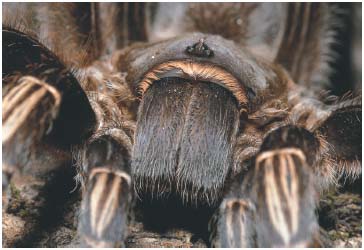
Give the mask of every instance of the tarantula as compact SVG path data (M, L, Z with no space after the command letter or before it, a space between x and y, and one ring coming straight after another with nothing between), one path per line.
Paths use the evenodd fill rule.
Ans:
M211 245L219 247L255 247L312 246L317 243L318 226L315 211L320 192L336 182L343 175L355 178L361 175L361 96L338 98L322 94L329 88L330 60L337 21L334 8L330 4L310 3L203 3L164 4L147 3L60 3L9 5L3 26L3 98L2 102L3 154L3 184L5 189L13 174L40 168L54 169L74 158L78 172L77 179L83 187L78 229L83 245L95 247L123 247L134 199L153 201L176 197L181 206L205 206L215 211L209 223Z

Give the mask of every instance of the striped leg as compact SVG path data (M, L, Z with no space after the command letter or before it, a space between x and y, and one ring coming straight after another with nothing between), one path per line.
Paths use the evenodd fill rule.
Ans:
M255 170L255 175L253 178L253 195L256 202L257 209L256 224L258 247L308 247L312 240L312 234L318 229L314 212L315 208L315 193L313 187L313 179L306 162L305 156L302 151L296 148L286 148L277 150L264 152L259 155L256 161Z
M2 118L3 174L3 187L6 189L13 175L33 174L46 175L49 171L54 170L72 161L71 148L76 145L80 145L93 133L95 122L95 116L86 95L78 81L65 64L54 54L34 37L3 24L2 34L3 44L2 101L2 108L3 114Z
M86 189L83 196L79 221L79 231L83 245L90 247L117 247L124 246L124 242L127 232L128 215L132 196L131 194L132 190L131 179L129 173L129 162L130 156L128 151L120 138L114 135L103 135L89 143L84 153L83 167L83 172L86 176Z
M315 160L318 143L315 137L306 130L291 126L287 126L276 130L267 136L255 160L255 164L247 175L238 178L220 206L215 241L222 247L306 247L311 245L318 230L317 221L315 215L316 195L312 167Z
M21 172L25 169L39 170L43 168L50 169L59 165L63 162L67 160L67 153L60 150L55 150L49 142L47 146L44 146L44 140L52 131L54 121L58 114L61 102L61 93L54 87L36 77L30 76L23 76L8 84L8 88L3 88L2 113L2 130L3 134L2 138L3 152L3 188L6 189L10 181L12 174L16 172ZM43 155L37 154L42 146ZM38 169L32 169L34 165Z
M220 247L237 248L241 248L256 247L255 240L256 234L254 224L254 205L247 199L232 196L225 198L210 222L210 231L211 233L210 238L213 247L222 248Z

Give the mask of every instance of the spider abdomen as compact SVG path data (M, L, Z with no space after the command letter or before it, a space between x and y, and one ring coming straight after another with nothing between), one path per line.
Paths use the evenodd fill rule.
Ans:
M229 91L215 84L204 82L196 82L179 78L165 78L154 83L145 94L139 110L133 157L132 170L135 180L136 189L140 192L150 191L157 196L161 196L165 193L177 193L184 201L213 203L218 199L232 162L233 143L237 129L239 113L236 100Z

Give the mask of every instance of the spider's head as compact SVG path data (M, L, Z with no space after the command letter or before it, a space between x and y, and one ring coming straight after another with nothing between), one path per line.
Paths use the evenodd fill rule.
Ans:
M124 54L123 59L128 62L124 70L128 72L127 81L141 101L139 108L132 167L137 190L161 194L175 192L182 197L184 201L203 201L211 204L219 199L228 175L237 168L235 145L239 136L245 134L250 136L254 134L258 135L258 140L262 140L264 132L256 132L262 124L254 114L263 107L279 112L287 99L287 90L290 80L284 70L279 67L255 58L249 51L222 37L197 33L146 46L138 46ZM249 120L254 119L254 124Z
M169 76L190 78L194 80L209 81L216 83L226 88L232 92L239 104L242 104L243 95L245 95L245 104L250 106L250 111L255 111L260 105L272 99L276 99L286 93L288 85L292 85L292 82L288 75L281 67L251 53L248 48L239 45L232 41L217 35L209 35L201 33L192 33L186 35L157 43L142 45L138 45L128 50L120 56L117 62L118 68L123 71L128 72L127 80L137 95L141 96L153 81Z

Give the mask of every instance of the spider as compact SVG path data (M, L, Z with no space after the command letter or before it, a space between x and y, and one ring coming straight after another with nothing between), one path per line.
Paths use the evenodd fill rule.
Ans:
M41 168L55 169L73 158L77 169L76 179L82 186L82 200L78 222L78 233L84 246L95 247L122 247L128 233L127 229L136 199L151 203L172 198L179 206L208 208L213 211L208 224L211 247L307 247L316 245L319 228L315 212L320 193L338 182L339 177L349 176L355 179L361 175L361 96L345 95L342 99L328 95L332 45L336 23L335 8L325 3L182 3L57 3L39 4L9 4L3 27L3 97L2 101L3 161L3 189L7 188L12 175Z

